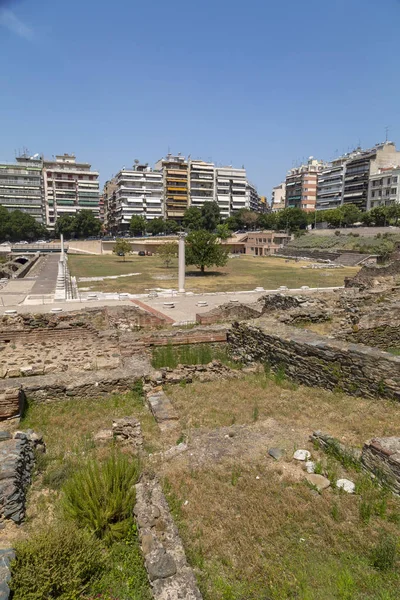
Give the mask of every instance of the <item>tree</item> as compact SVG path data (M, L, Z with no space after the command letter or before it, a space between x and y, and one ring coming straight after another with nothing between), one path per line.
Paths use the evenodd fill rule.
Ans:
M217 237L222 241L226 240L230 237L231 237L232 232L231 231L226 223L222 224L217 225L216 232Z
M208 201L209 202L205 202L201 209L202 223L202 227L208 231L214 232L221 219L220 215L220 211L219 207L217 203Z
M259 215L255 212L248 209L242 209L237 213L236 217L238 221L241 226L247 229L253 229L257 222Z
M205 267L218 266L223 266L226 264L228 257L228 249L223 247L218 241L217 236L205 230L197 230L189 234L186 239L186 265L194 265L201 270L201 274L205 272Z
M160 245L157 251L163 262L166 267L168 268L178 253L178 244L175 242L167 242Z
M305 229L308 224L307 214L299 208L287 208L277 213L277 228L291 232L297 231L301 229Z
M180 227L178 223L174 220L169 220L167 221L166 222L166 233L169 234L176 234L180 229Z
M31 242L40 237L47 237L48 233L44 226L37 222L32 216L25 212L17 210L9 212L6 221L6 228L8 232L9 239L12 241L18 241L24 239Z
M117 238L115 244L114 244L112 252L118 256L123 256L123 259L125 263L125 258L126 254L130 254L131 252L131 245L128 241L121 238Z
M142 235L146 230L147 223L143 216L138 216L134 215L131 217L130 224L130 231L135 235Z
M230 230L233 231L239 230L241 225L239 222L237 217L237 213L236 213L225 219L224 224L227 225Z
M202 229L202 214L200 209L196 207L192 206L187 209L186 210L183 217L183 224L186 229L191 231L198 230Z
M154 236L154 235L158 235L165 232L166 228L166 224L164 220L160 217L161 218L156 218L147 222L146 230Z
M258 215L257 225L262 229L272 230L275 229L277 220L276 215L276 213L263 213Z
M371 220L372 223L376 226L386 226L389 219L388 208L384 206L374 207L370 212L369 210L369 216Z
M58 218L55 225L55 231L56 237L60 237L62 233L66 239L71 239L69 238L77 236L76 223L75 216L66 214L59 217Z
M360 221L362 214L360 210L356 205L352 204L345 204L339 207L342 217L342 224L345 226L351 225L355 223Z
M99 220L95 216L92 211L85 209L78 212L75 217L75 231L78 237L83 237L98 236L101 230L102 226Z

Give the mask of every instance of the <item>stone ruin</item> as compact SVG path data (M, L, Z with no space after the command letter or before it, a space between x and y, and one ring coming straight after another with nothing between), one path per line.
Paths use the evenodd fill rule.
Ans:
M35 452L45 452L46 448L45 444L41 435L29 430L26 432L18 431L13 435L6 431L0 431L0 520L10 519L19 525L23 520L25 515L25 509L26 491L31 481L35 460Z

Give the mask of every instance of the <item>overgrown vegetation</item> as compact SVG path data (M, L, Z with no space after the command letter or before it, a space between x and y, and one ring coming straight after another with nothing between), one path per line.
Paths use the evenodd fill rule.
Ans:
M110 426L113 418L134 414L141 420L142 427L152 438L154 422L143 406L142 390L138 386L132 393L94 399L72 399L45 405L30 405L20 428L31 427L44 433L48 452L38 456L34 482L28 496L26 532L29 538L16 544L17 558L11 570L15 600L101 600L150 600L151 594L140 551L133 515L135 496L134 484L139 476L139 462L128 451L123 453L113 446L95 447L93 436L98 430Z
M138 461L114 450L109 457L102 463L97 460L92 459L88 461L68 480L63 489L63 507L66 515L75 521L78 526L86 528L96 536L104 540L109 544L113 541L126 537L128 530L133 526L133 516L132 512L135 501L135 490L134 486L139 476L139 466Z
M70 600L82 598L94 579L98 578L102 571L106 566L106 558L102 544L87 531L79 528L70 523L61 522L49 525L32 534L28 540L16 544L16 559L13 563L11 587L14 600L45 600L49 599Z
M199 364L200 365L209 363L215 359L232 368L241 368L241 363L236 362L231 359L226 346L227 345L215 346L206 343L199 344L175 346L171 344L164 346L154 347L152 357L152 366L157 369L162 367L175 368L180 364L193 365Z

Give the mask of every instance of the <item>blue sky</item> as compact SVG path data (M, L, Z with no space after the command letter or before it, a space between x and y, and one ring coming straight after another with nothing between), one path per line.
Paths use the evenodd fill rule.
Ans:
M271 188L283 179L288 169L310 155L327 160L360 144L367 147L385 139L385 127L389 125L389 137L400 146L399 0L332 0L328 3L321 0L249 0L155 1L146 3L133 0L69 0L65 2L45 0L0 1L0 46L1 64L0 91L0 160L13 160L16 150L27 147L31 153L57 154L71 151L100 171L102 183L136 158L152 164L169 150L222 164L244 165L260 193L270 197Z

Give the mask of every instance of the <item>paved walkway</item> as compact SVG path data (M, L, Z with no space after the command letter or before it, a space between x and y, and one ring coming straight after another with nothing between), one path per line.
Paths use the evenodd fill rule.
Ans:
M59 253L55 254L50 254L45 257L46 263L44 267L39 271L31 292L32 295L47 295L55 293L58 270L58 265L60 257Z

